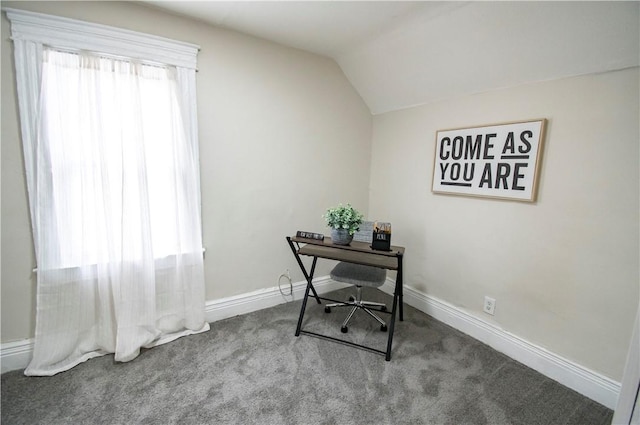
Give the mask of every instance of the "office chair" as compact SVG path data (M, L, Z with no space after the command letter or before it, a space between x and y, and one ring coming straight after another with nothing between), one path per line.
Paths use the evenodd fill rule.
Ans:
M348 323L354 314L358 309L362 309L381 324L381 331L387 331L387 326L385 322L372 311L371 307L378 307L373 311L386 311L387 309L384 303L371 302L362 300L362 286L377 287L382 286L386 278L386 270L375 267L343 262L339 262L333 269L330 274L331 278L335 281L348 283L356 286L356 297L351 296L348 302L329 304L325 306L325 312L330 313L332 307L340 307L351 306L352 308L347 317L342 324L341 329L342 334L348 332Z

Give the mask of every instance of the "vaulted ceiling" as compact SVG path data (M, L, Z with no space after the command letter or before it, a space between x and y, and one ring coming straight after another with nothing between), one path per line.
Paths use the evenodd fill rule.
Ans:
M208 1L145 1L151 6L272 41L333 58L365 101L373 114L377 114L454 97L541 81L640 66L640 3L636 1L502 2L302 1L261 2L245 1L230 2Z

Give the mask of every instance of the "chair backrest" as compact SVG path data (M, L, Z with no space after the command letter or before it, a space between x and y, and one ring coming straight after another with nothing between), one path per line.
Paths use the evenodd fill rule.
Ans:
M386 270L380 268L344 262L339 262L333 269L330 274L331 278L336 281L343 282L359 286L378 287L383 285L386 279Z

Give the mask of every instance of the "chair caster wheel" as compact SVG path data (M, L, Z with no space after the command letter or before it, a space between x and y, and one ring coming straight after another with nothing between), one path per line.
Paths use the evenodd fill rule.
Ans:
M381 305L380 311L385 312L387 311L387 308L384 304L382 307Z
M354 302L355 300L356 299L352 296L349 297L349 302Z
M387 326L385 325L381 325L380 329L382 332L386 332L387 330Z
M324 308L325 313L329 313L331 312L331 308L327 306Z
M348 327L346 326L342 326L341 328L341 332L343 333L347 333L348 331Z

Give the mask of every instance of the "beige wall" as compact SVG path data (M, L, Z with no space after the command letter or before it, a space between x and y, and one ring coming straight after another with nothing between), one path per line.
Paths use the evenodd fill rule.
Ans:
M445 301L524 339L617 381L621 378L639 298L639 71L634 69L535 84L456 99L374 117L369 216L387 219L393 223L393 242L407 246L405 283L429 295ZM431 192L436 130L547 117L548 123L536 204L436 194ZM488 316L481 311L485 294L496 299L495 316Z
M281 46L234 32L218 29L132 3L102 2L2 2L3 7L18 8L105 24L158 35L200 45L197 84L204 245L207 249L205 261L206 298L210 300L275 286L280 273L289 267L294 282L303 280L284 237L299 229L327 232L322 216L326 208L341 202L350 202L365 213L368 206L368 187L372 118L370 112L333 60ZM30 271L35 267L16 105L10 25L2 15L2 113L1 138L2 264L1 287L2 343L32 337L35 317L35 276ZM328 274L328 270L319 267L318 275Z
M5 5L112 25L199 44L198 102L207 300L274 286L282 270L290 268L294 281L303 280L283 238L297 229L326 231L321 215L328 206L349 201L373 218L393 222L393 243L406 245L406 284L456 306L518 336L613 379L620 381L639 295L639 142L638 69L553 81L466 97L372 117L334 61L177 17L130 3L1 3ZM536 204L431 194L435 132L439 129L530 119L549 119ZM1 127L2 227L2 343L33 336L35 298L34 261L18 127L9 25L2 16L2 123ZM490 317L481 312L484 294L497 298L496 316Z

